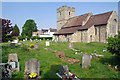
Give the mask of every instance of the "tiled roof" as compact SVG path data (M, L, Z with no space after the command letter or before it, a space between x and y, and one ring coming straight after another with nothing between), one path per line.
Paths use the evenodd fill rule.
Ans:
M87 29L94 25L96 26L101 25L106 25L110 16L111 15L113 11L109 11L111 12L101 13L103 14L92 15L88 20L85 25L82 25L82 22L87 18L88 14L86 14L79 16L74 17L69 19L67 23L57 32L56 31L55 35L62 34L71 34L79 30L82 30Z

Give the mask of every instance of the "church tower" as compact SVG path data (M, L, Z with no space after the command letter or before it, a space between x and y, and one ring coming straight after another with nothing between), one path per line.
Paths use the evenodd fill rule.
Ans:
M57 31L61 29L62 26L66 23L68 19L74 17L75 13L75 8L66 6L61 6L63 7L59 7L57 10Z

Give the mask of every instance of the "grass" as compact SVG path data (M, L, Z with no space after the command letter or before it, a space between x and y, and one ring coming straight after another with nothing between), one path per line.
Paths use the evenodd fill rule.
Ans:
M35 58L39 60L40 64L41 79L42 78L46 78L48 79L55 78L59 79L58 78L56 75L57 71L58 72L60 64L61 65L68 65L69 68L71 72L73 72L80 78L118 78L118 72L116 71L112 68L108 66L108 64L115 65L119 63L119 62L116 57L111 54L112 53L106 52L102 52L103 49L106 48L106 44L100 43L74 43L74 48L79 50L83 52L84 53L90 54L93 53L94 50L96 50L97 54L103 54L104 56L104 58L94 59L93 58L91 62L91 66L88 70L82 69L81 63L82 61L82 57L78 54L74 54L76 53L68 48L68 43L63 42L59 43L57 43L51 42L49 47L46 47L45 45L45 41L40 41L38 42L39 46L39 49L30 49L29 46L30 44L34 44L37 42L33 41L35 42L25 41L27 42L20 42L22 43L22 47L18 46L14 48L11 48L9 45L9 43L4 43L0 44L1 46L2 44L2 60L3 62L7 62L8 58L8 54L13 53L17 53L18 55L19 60L20 64L20 71L18 72L14 72L13 75L14 78L20 78L24 77L24 66L26 61L30 59ZM80 63L73 64L69 64L60 60L60 59L56 57L54 52L52 51L46 51L45 48L50 48L57 51L64 51L66 57L68 57L78 59L80 60Z

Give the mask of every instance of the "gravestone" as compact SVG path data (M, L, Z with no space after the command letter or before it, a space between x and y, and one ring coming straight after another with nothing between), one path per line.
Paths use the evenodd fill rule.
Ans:
M82 61L82 68L86 68L84 69L89 68L92 57L91 55L87 54L83 54Z
M23 41L25 41L24 38Z
M17 54L16 53L14 54L9 54L8 59L8 64L10 64L12 68L12 71L19 71L19 64Z
M73 48L73 43L70 42L68 45L68 46L70 49Z
M50 42L48 41L46 41L46 46L50 46Z
M20 41L17 39L12 42L17 43Z
M32 42L32 39L29 40Z
M2 74L1 73L0 80L6 80L7 80L11 78L12 76L11 65L10 65L6 63L0 63L0 70ZM2 78L3 79L1 79L1 78Z
M13 49L15 47L15 43L11 42L10 45Z
M24 39L27 41L27 38Z
M24 74L25 78L29 78L29 74L32 73L32 72L37 74L37 78L39 78L39 73L40 69L39 71L40 66L39 61L36 59L32 59L30 60L25 62L25 76Z
M38 49L38 44L37 42L34 46L34 49Z

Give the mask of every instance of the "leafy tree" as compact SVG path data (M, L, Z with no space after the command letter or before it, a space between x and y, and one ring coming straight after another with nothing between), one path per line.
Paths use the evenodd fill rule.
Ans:
M11 25L12 25L11 21L6 19L0 19L2 30L2 41L4 42L12 39L11 33L13 29Z
M20 34L24 37L27 37L25 36L30 37L32 36L32 32L36 32L37 31L37 27L35 22L33 21L35 20L29 19L25 22L25 23L22 28L22 34Z
M15 23L15 25L12 32L12 36L19 36L20 31L17 25Z
M120 32L118 32L118 36L117 34L114 38L112 37L108 38L108 47L107 48L109 51L110 52L113 54L114 54L120 57Z

